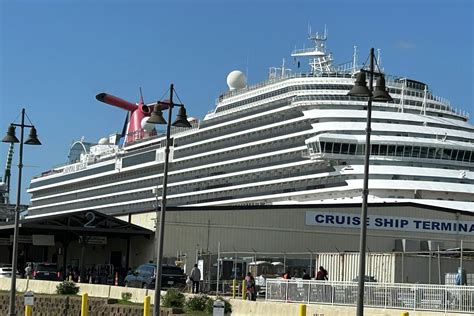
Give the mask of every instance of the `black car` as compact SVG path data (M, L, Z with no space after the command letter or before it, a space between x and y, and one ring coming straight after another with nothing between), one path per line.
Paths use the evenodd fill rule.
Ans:
M40 280L60 281L59 280L59 275L57 265L56 263L49 263L43 262L45 263L33 263L32 272L33 279Z
M143 264L138 267L134 272L126 276L124 283L128 287L135 287L152 289L155 287L156 269L156 264ZM161 288L169 288L173 287L177 288L181 288L185 287L186 283L186 276L181 268L176 266L166 265L162 265L162 277Z

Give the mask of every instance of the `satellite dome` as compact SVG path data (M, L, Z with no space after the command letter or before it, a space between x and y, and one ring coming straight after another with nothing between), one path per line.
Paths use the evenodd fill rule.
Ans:
M230 90L241 89L246 87L246 78L245 76L242 72L238 70L233 70L235 71L230 72L227 77L227 84Z
M152 131L154 128L154 124L150 123L148 123L148 119L151 117L144 117L141 122L141 125L142 129L143 129L148 132Z
M101 138L98 143L100 145L105 145L109 144L109 139L106 137L102 138Z

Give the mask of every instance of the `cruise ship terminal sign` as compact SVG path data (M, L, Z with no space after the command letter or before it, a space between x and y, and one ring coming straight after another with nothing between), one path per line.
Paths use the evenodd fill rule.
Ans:
M474 234L474 221L466 221L444 220L421 218L384 216L374 215L370 215L367 219L367 226L369 229L390 230L397 230L419 232L457 234L465 234L470 235ZM355 214L327 212L307 211L305 221L306 225L333 227L344 228L360 228L360 216Z

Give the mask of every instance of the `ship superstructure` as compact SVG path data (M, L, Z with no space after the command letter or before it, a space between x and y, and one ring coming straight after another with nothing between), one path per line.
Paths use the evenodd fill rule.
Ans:
M333 65L333 57L326 49L327 32L308 35L314 46L308 49L296 50L291 54L299 67L301 58L309 58L309 71L305 73L291 72L284 64L279 68L272 68L267 81L249 86L242 72L234 71L228 77L229 91L218 97L215 109L207 114L202 122L191 119L192 129L174 128L167 191L167 205L173 206L258 205L360 201L362 187L367 99L347 96L354 83L355 74L358 70L356 49L352 63L337 66ZM404 77L386 76L387 86L394 103L373 102L369 201L413 201L472 210L474 206L474 126L470 124L468 114L454 109L447 100L434 95L427 84ZM84 147L76 161L46 172L32 180L28 192L32 194L30 214L66 212L88 209L114 214L153 210L161 194L165 136L146 126L141 117L143 129L137 128L132 135L127 135L125 145L119 146L116 138L103 140L97 145ZM155 104L146 105L141 101L138 105L146 116Z

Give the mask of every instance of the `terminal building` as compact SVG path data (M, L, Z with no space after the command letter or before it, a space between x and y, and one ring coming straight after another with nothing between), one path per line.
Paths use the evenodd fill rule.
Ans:
M291 258L296 258L312 271L319 264L329 265L334 263L317 260L322 253L353 253L359 251L360 217L360 203L340 203L321 205L308 204L304 205L245 206L169 208L166 217L164 247L165 262L180 265L189 272L193 264L209 253L215 261L220 250L220 257L251 261L262 260L287 260L287 266L291 265ZM31 216L22 221L20 232L20 262L38 261L57 262L58 266L65 267L69 265L89 267L100 264L111 264L122 272L144 263L156 262L155 225L156 211L148 211L111 216L96 212L81 212L59 215ZM369 203L368 214L367 253L404 253L408 255L429 255L435 261L438 253L457 259L455 264L443 264L442 274L455 273L459 258L459 248L463 247L464 268L473 269L474 225L472 213L468 211L451 210L444 207L430 206L413 203ZM13 231L13 223L0 226L2 260L7 262ZM413 265L405 268L404 277L397 277L399 282L419 282L417 268L426 270L426 266ZM438 282L438 274L433 267L431 282ZM450 249L456 253L445 252Z

